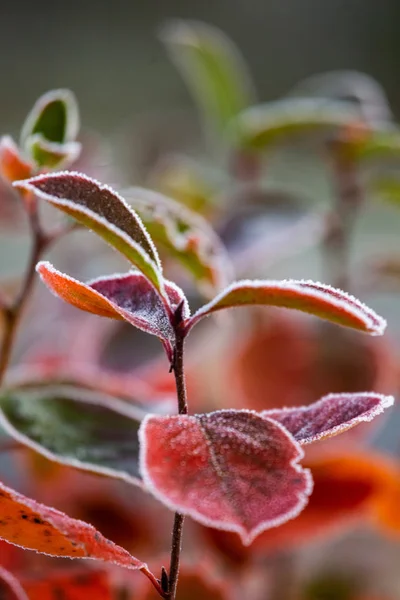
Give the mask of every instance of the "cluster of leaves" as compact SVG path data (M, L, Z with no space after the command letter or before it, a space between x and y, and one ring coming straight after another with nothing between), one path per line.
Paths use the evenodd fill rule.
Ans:
M79 153L77 108L71 93L57 90L39 99L22 129L19 148L8 136L0 142L0 169L32 210L37 210L36 201L49 204L102 238L129 262L130 271L81 282L60 271L47 261L40 261L36 268L47 287L59 298L88 313L124 322L160 339L176 379L179 415L146 410L143 403L75 382L28 380L3 385L0 394L0 422L5 431L19 443L55 462L138 486L180 515L188 515L203 525L238 534L244 545L249 545L263 532L293 519L304 509L314 486L311 471L302 465L303 446L329 438L376 417L393 403L393 397L372 392L331 394L308 406L257 411L225 409L201 414L188 414L183 363L184 342L195 325L215 312L248 306L267 306L291 308L373 336L383 335L386 321L352 295L328 285L306 280L234 280L225 248L205 219L161 194L138 188L129 188L124 197L110 187L76 171L46 172L71 165ZM219 32L194 24L175 24L165 31L164 38L190 82L213 131L228 137L238 157L253 156L287 135L321 132L330 138L347 133L345 155L357 160L384 147L393 149L397 134L365 123L349 136L348 125L358 123L359 111L343 103L294 98L276 106L248 108L253 100L252 88L236 50ZM157 580L146 564L100 534L94 527L0 485L0 538L13 544L55 556L96 559L144 572L162 597L172 597L164 574ZM155 242L169 255L180 262L210 300L192 314L184 291L165 276ZM26 598L26 592L5 572L0 577L16 599Z

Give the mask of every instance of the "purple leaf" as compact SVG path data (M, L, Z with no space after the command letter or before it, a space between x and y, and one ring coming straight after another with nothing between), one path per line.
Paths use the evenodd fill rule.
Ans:
M159 337L164 345L169 359L172 357L175 335L162 300L148 280L138 272L111 276L97 279L84 284L58 271L49 262L39 262L37 269L42 279L52 292L65 301L82 310L102 316L126 321L146 332ZM164 284L172 311L183 301L183 317L188 318L189 310L185 296L178 286L165 280Z
M277 421L286 428L301 445L307 444L339 434L361 423L370 421L380 414L387 408L393 405L394 399L393 397L370 392L364 393L350 393L330 394L309 406L262 411L261 415Z

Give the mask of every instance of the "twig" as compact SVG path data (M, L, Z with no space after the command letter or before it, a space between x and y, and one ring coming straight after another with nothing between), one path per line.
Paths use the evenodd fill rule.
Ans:
M174 325L176 336L176 342L174 354L173 369L176 385L179 414L184 415L188 413L187 397L184 367L184 348L185 334L180 327L182 319L182 305L180 305L175 312L175 321ZM172 535L170 563L167 598L170 600L175 600L179 571L184 519L184 515L177 512L175 514Z

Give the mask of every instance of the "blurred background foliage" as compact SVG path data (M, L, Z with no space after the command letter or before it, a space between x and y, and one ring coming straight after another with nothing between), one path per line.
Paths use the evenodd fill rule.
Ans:
M320 245L323 237L318 220L305 222L295 236L287 229L311 213L317 216L332 207L335 197L335 183L324 155L313 146L289 145L267 157L261 190L273 189L273 197L255 199L255 218L246 221L240 213L248 198L240 187L233 191L221 153L212 155L199 113L186 86L159 39L160 28L170 19L197 19L221 28L238 46L249 67L259 102L269 102L285 96L302 80L315 74L340 70L364 72L382 86L395 119L400 116L400 77L398 68L400 3L395 0L329 0L214 1L78 2L45 2L3 3L0 9L0 72L3 82L0 97L0 130L17 138L22 121L35 100L49 88L71 88L78 98L83 128L83 156L75 167L121 189L132 184L157 187L182 200L182 188L189 189L190 204L211 219L236 257L236 267L241 276L311 278L332 282ZM205 357L199 374L205 379L193 394L193 406L232 405L233 399L227 392L235 380L234 401L253 408L268 383L268 403L278 404L302 392L309 402L326 392L383 386L381 392L398 392L398 352L400 337L399 285L400 262L395 260L392 285L377 286L367 267L382 256L400 256L399 234L400 216L398 205L381 202L381 196L369 187L366 200L353 232L350 256L352 282L349 288L388 319L388 347L375 345L365 364L360 338L320 327L317 343L325 336L331 343L320 348L302 321L291 323L277 317L262 335L264 322L257 312L245 323L240 322L243 344L236 346L225 331L221 345L212 351L194 339L189 378ZM392 508L395 516L388 538L371 532L367 527L349 528L343 536L312 538L314 519L324 519L332 511L330 486L311 520L308 552L293 550L306 600L368 600L358 588L400 595L398 530L398 504ZM34 295L41 310L26 317L36 316L16 357L30 360L36 351L45 355L53 345L55 355L73 353L87 361L102 362L114 370L127 371L155 355L155 346L131 330L102 325L94 316L88 325L39 286ZM55 251L59 265L85 278L122 268L101 242L77 232L71 240L63 240ZM7 279L22 271L29 242L25 230L1 230L0 274ZM398 470L399 424L398 411L368 438L376 446L389 452ZM280 585L284 582L286 569L293 574L289 543L287 553L269 554L266 562L256 561L255 586L271 566ZM247 242L260 236L269 242L262 259L240 254ZM163 158L177 152L187 160L188 170L165 172ZM242 547L236 559L228 539L228 549L221 550L222 561L237 560L242 569L249 559ZM102 512L99 527L116 518L122 508L107 507L106 519ZM163 389L165 382L153 364L146 375ZM169 520L168 512L154 507L150 502L151 519ZM227 222L225 210L230 204L240 210ZM292 367L298 365L302 375L292 383ZM211 545L217 556L223 541L215 539ZM355 509L344 504L343 515L353 517ZM140 516L144 501L133 494ZM221 199L221 204L203 202L206 196ZM92 503L88 501L87 515L94 520ZM148 552L151 557L160 541L156 539ZM146 532L140 538L145 546L151 536ZM77 514L86 514L79 498ZM358 475L357 460L349 477ZM240 575L252 589L244 569ZM189 540L195 527L189 526L186 536ZM60 492L52 490L58 507ZM139 531L139 523L132 523L132 531ZM394 485L398 499L399 476ZM11 481L18 473L7 471ZM79 329L81 341L74 339Z

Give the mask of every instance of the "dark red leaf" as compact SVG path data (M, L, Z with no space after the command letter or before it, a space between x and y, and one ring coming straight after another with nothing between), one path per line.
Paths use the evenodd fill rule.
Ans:
M60 298L82 310L102 316L126 321L146 332L159 337L165 346L169 358L171 358L175 335L165 308L160 297L145 276L137 272L100 278L84 284L58 271L49 262L40 262L37 267L38 271L46 285ZM185 319L189 314L189 308L184 294L175 284L165 281L164 283L171 307L175 308L183 301L183 315Z
M296 516L305 505L312 486L309 472L301 468L298 463L303 454L301 449L291 435L278 423L249 411L227 411L191 416L146 417L139 432L141 447L140 465L143 478L150 491L162 502L172 509L191 516L203 524L239 533L245 544L250 544L256 536L266 529L276 526Z
M218 310L250 305L260 305L284 307L296 309L345 326L350 327L375 335L382 335L386 326L386 321L361 302L347 293L324 284L301 280L267 281L247 281L235 282L223 291L210 302L198 310L188 321L187 328L189 329L202 318Z
M262 411L262 415L275 420L282 424L301 445L307 444L342 433L362 422L370 421L394 403L393 397L370 392L365 393L331 394L309 406Z

